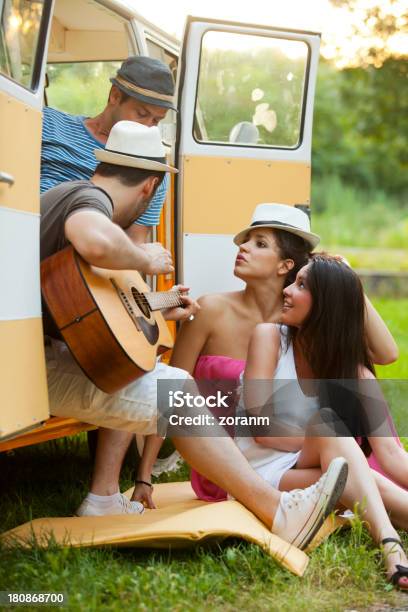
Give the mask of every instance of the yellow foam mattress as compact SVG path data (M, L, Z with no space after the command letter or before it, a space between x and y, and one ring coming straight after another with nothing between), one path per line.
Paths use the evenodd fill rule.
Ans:
M208 541L219 541L228 537L240 538L255 543L283 566L298 576L302 576L308 564L308 555L270 532L265 525L237 501L227 501L215 503L209 503L197 500L189 482L178 482L154 485L154 500L157 506L155 510L146 510L142 516L128 515L118 516L37 518L0 535L2 542L7 545L18 544L29 547L35 541L38 546L47 546L51 536L57 544L79 547L84 546L118 546L152 548L185 547ZM338 526L338 519L328 519L309 548L311 549ZM130 497L131 489L126 494Z

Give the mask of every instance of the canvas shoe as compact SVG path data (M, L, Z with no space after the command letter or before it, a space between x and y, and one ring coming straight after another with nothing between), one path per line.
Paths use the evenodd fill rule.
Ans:
M74 516L97 516L131 514L143 514L145 510L143 504L137 501L130 501L125 495L118 493L109 497L112 497L107 501L105 497L103 502L99 502L92 498L86 497L85 498L77 510Z
M319 530L325 519L333 510L344 489L347 480L348 468L346 460L342 457L338 457L332 460L327 470L316 483L305 489L297 489L282 493L272 526L272 532L291 544L301 549L305 549Z

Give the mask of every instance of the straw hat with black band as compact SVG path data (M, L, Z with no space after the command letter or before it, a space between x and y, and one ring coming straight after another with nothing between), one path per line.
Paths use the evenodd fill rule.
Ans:
M148 104L159 106L168 109L177 110L174 101L174 92L175 88L172 74L168 66L159 60L144 56L132 56L123 62L116 75L110 79L111 83L130 96Z
M311 249L315 248L320 241L320 237L316 234L310 232L310 221L308 215L298 208L289 205L264 203L256 206L251 222L250 226L238 233L234 238L234 243L238 245L242 244L246 239L248 232L258 227L263 227L283 230L301 237L310 245Z
M94 153L96 157L100 162L149 170L177 173L177 169L171 166L166 163L166 151L161 139L160 132L158 127L148 127L142 124L131 121L119 121L112 127L104 149L94 149Z

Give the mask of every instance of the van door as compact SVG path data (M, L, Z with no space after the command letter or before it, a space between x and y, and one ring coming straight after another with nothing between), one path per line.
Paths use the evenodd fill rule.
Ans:
M0 285L1 289L0 310L0 387L1 391L0 440L32 427L49 417L42 331L39 266L39 193L43 65L53 0L0 0Z
M234 234L249 224L253 209L259 203L272 202L304 207L307 211L310 205L311 149L313 105L320 41L319 33L287 30L188 17L179 66L180 77L179 88L180 113L178 124L176 153L180 171L177 188L178 278L191 288L193 295L235 289L243 285L232 274L237 249L231 240Z

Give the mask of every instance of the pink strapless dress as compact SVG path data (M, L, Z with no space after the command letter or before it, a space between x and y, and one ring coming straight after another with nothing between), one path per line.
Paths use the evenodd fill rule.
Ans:
M238 387L240 375L245 367L245 361L232 359L226 356L208 355L201 355L197 361L193 375L195 379L217 380L235 380ZM191 484L194 491L199 499L210 502L223 501L227 500L227 493L215 484L197 472L193 468L191 471Z
M195 367L194 374L194 379L221 380L236 380L238 387L240 375L245 367L245 361L233 359L225 356L209 355L201 355L198 359ZM225 501L227 498L227 492L222 489L195 470L191 468L191 485L198 498L202 500L212 502ZM368 456L367 460L371 468L391 480L383 470L373 452ZM398 436L390 416L390 426L393 432L394 438L397 444L402 448L402 444ZM356 440L361 444L361 439Z

